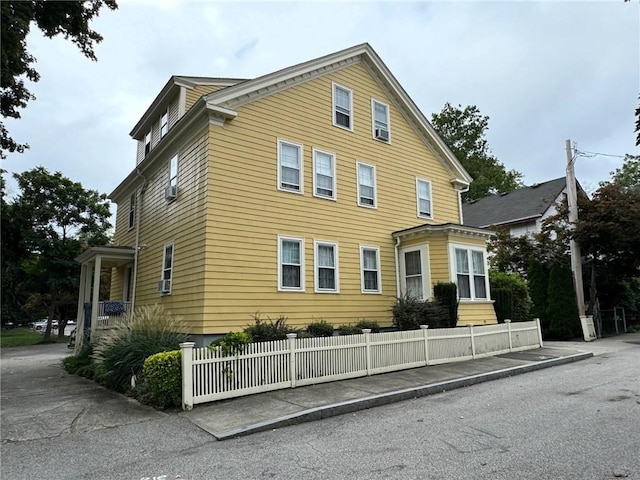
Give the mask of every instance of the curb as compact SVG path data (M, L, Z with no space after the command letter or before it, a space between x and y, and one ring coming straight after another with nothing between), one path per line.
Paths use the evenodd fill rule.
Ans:
M319 420L397 402L430 395L477 384L543 369L575 362L593 357L593 352L584 352L556 358L545 360L529 364L460 378L401 390L304 410L299 412L220 433L213 434L216 439L220 441L292 425Z

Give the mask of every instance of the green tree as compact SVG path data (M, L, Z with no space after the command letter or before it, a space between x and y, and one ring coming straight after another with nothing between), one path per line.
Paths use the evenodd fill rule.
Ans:
M32 25L36 25L46 37L51 38L60 34L74 43L87 58L95 61L94 45L102 41L102 36L89 27L90 21L99 14L100 9L105 6L112 10L118 8L115 0L54 1L28 0L3 0L0 4L0 42L2 46L0 72L0 111L3 118L20 118L20 110L26 107L28 102L36 97L25 86L25 79L34 82L39 81L40 76L34 65L37 59L28 51L26 39ZM0 158L5 158L5 152L22 152L29 144L21 144L11 138L4 124L0 122Z
M500 307L502 311L509 314L498 320L502 320L508 318L514 321L527 321L531 319L531 299L528 290L527 284L522 276L517 273L507 273L493 270L489 270L489 274L491 294L498 304L498 295L494 295L495 292L508 292L510 299L506 302L512 308L506 308ZM503 296L501 299L507 297Z
M106 195L84 189L80 183L74 182L57 172L52 174L41 166L20 174L14 174L20 193L12 202L3 205L10 214L6 221L3 214L3 229L7 226L13 238L19 238L20 242L16 244L6 243L3 235L2 270L3 292L12 291L16 299L11 308L47 315L50 320L44 339L49 339L52 319L57 318L64 323L76 306L81 266L74 259L88 246L108 244L110 208ZM17 317L22 312L14 310L10 314Z
M506 170L505 166L491 153L485 135L488 128L489 117L481 115L476 106L468 106L463 109L461 105L454 107L447 102L439 114L433 114L431 122L435 130L451 150L455 156L474 179L468 192L463 195L463 200L471 200L480 198L493 193L501 193L511 191L523 186L521 173L514 170Z
M580 335L581 328L575 292L573 285L573 279L571 271L565 266L557 263L552 266L549 276L547 295L548 336L554 339L565 340L573 338Z
M535 258L530 261L528 269L528 289L531 300L531 314L533 318L539 318L543 332L547 332L549 327L547 319L547 301L548 279L548 275L540 262Z

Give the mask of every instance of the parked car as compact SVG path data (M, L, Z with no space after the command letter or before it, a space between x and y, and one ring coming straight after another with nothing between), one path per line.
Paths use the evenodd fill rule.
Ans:
M43 332L45 331L47 327L48 319L43 319L34 323L33 326L34 330ZM57 328L58 326L58 321L54 319L53 321L52 319L52 328Z

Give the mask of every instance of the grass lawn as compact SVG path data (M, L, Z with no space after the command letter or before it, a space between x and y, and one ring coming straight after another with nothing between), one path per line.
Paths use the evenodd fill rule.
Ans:
M21 346L32 345L40 343L43 338L43 334L27 328L15 328L13 329L4 329L0 331L0 346L2 347Z
M26 328L16 328L12 329L4 329L0 330L0 347L24 346L33 345L41 343L44 337L43 333ZM65 343L69 340L67 336L60 338L57 333L57 328L54 333L52 331L51 343Z

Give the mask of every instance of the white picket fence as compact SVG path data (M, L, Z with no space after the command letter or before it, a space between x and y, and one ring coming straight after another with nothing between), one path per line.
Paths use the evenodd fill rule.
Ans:
M433 329L421 325L421 330L375 333L364 329L363 334L314 338L297 338L296 334L290 334L286 340L248 344L238 355L222 357L220 352L207 348L194 348L194 342L182 342L182 387L183 409L191 409L196 404L269 391L432 365L466 360L542 347L542 339L539 319L528 322L505 323L496 325Z

